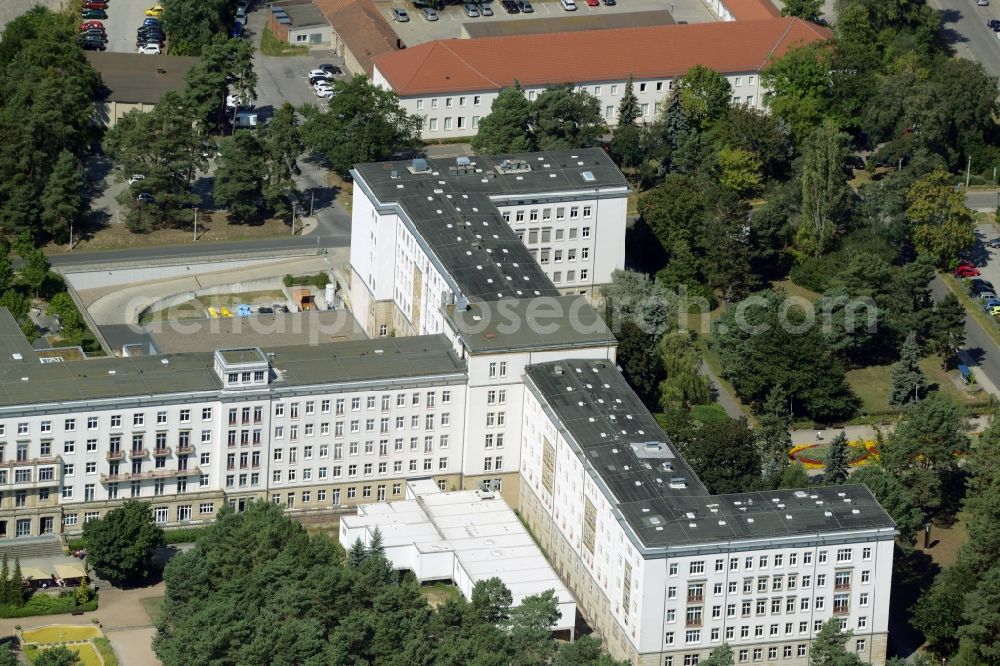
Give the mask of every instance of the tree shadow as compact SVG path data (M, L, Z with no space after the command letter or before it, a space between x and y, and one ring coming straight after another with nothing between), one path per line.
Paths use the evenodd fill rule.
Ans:
M957 24L963 16L961 10L950 8L937 11L941 20L941 27L939 31L939 37L949 44L969 42L968 38L949 25Z
M890 597L889 628L888 655L910 656L923 644L925 639L922 633L910 625L910 613L913 606L930 585L941 569L925 552L914 549L908 552L897 545L895 549L892 583Z
M667 256L660 242L648 224L640 218L636 218L631 228L626 229L625 247L626 247L625 267L654 275L667 264Z

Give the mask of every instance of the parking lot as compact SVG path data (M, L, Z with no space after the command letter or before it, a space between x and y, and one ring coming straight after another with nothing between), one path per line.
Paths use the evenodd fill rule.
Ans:
M264 56L258 50L254 56L254 69L258 77L256 106L259 113L267 116L287 101L297 108L307 103L323 107L325 101L316 96L306 77L307 72L326 62L343 68L343 59L331 50L312 50L308 55L302 56L280 57ZM247 27L253 39L258 40L265 23L267 8L263 7L249 12Z
M375 5L406 44L411 46L431 40L461 37L462 24L467 22L532 20L538 18L585 16L597 13L623 13L660 10L670 12L675 20L693 23L711 22L715 19L701 0L617 0L616 6L605 6L591 7L583 0L576 1L578 9L574 12L565 12L557 0L532 0L533 13L507 14L498 0L491 2L494 16L473 18L466 16L461 5L451 5L438 12L439 21L428 22L409 0L374 0ZM411 20L405 24L394 21L390 11L394 8L405 8Z
M145 10L155 4L155 0L109 0L108 19L102 21L106 28L108 40L107 50L114 52L133 53L137 50L135 44L136 36L136 31L145 18Z

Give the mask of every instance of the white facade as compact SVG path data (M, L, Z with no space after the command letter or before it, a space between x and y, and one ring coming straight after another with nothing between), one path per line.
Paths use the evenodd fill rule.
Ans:
M595 481L592 471L567 439L565 429L531 391L525 389L520 466L522 511L536 534L551 527L559 538L550 537L548 552L573 562L559 571L570 580L584 616L609 640L613 655L639 663L678 666L704 660L712 649L726 642L732 647L736 663L808 664L809 645L824 621L834 616L855 635L848 646L866 662L881 664L885 661L893 550L892 535L869 535L865 529L831 534L796 533L783 538L687 544L675 551L642 552L605 491ZM535 523L524 507L538 507L547 520Z
M479 122L488 115L500 89L491 89L408 96L400 96L399 103L407 112L423 117L422 138L430 140L474 136L478 130ZM672 89L675 79L659 78L655 79L634 79L632 88L640 107L639 123L652 123L660 114ZM598 100L604 121L611 127L617 126L618 108L628 79L614 81L591 81L577 84L577 89L591 94ZM734 104L743 104L762 109L765 90L761 87L759 71L722 73L731 86ZM387 89L392 87L376 65L372 77L373 83ZM525 86L526 98L533 100L545 90L546 86Z

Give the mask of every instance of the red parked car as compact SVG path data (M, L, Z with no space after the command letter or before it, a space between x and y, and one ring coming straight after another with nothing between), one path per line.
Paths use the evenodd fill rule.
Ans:
M81 7L84 9L95 9L108 10L108 5L106 1L100 0L86 0Z
M95 29L104 30L103 24L99 21L88 21L81 24L80 29L81 32L91 29Z
M970 265L962 264L955 269L955 277L966 278L980 276L980 272L978 268Z
M586 0L587 5L591 7L596 7L600 6L600 0Z

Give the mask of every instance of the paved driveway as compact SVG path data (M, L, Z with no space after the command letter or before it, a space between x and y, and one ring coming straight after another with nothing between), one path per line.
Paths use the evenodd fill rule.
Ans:
M137 29L143 22L145 9L154 5L156 0L111 0L107 11L109 18L103 22L107 32L108 39L107 50L113 52L134 53L136 49L135 42Z

